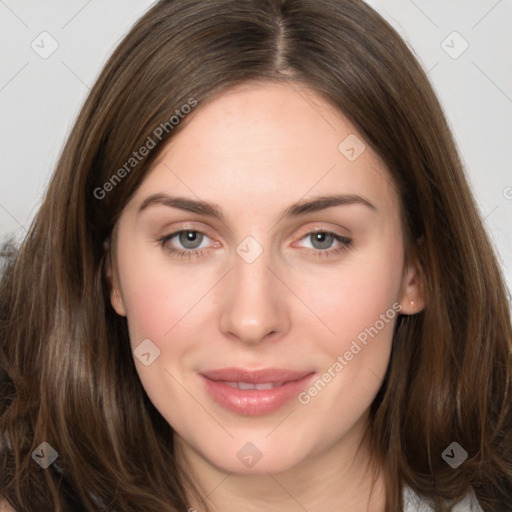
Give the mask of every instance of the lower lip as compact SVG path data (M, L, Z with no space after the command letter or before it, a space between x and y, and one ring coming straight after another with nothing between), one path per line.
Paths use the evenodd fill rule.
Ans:
M314 373L307 375L300 379L287 382L280 386L272 389L264 390L242 390L235 388L229 386L220 381L215 381L201 375L200 376L204 381L208 392L214 401L226 409L236 413L251 416L268 414L278 410L294 397L304 390Z

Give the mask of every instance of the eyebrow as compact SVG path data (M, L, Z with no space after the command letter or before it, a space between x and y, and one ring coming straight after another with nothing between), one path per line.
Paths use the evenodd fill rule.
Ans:
M378 211L376 207L366 199L358 195L352 194L342 194L338 195L329 195L321 196L305 201L300 201L292 205L283 211L279 218L290 217L297 217L329 208L337 206L354 205L362 205L374 211ZM142 203L139 209L139 213L152 206L164 206L171 207L194 213L200 215L205 215L219 220L224 221L225 217L220 206L214 203L182 197L172 196L166 194L159 193L148 196Z

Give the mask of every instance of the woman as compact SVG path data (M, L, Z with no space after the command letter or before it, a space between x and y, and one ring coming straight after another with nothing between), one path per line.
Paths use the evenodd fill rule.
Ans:
M113 54L91 92L70 135L38 215L1 286L0 494L14 510L199 510L374 510L511 510L512 499L511 329L507 297L498 265L475 206L441 108L423 71L395 31L366 4L353 0L242 0L235 2L160 1L135 25Z

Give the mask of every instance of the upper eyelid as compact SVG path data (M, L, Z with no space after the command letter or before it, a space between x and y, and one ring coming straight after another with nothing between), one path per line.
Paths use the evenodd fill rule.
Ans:
M170 240L178 235L183 232L194 232L199 233L213 240L213 239L206 231L199 229L193 228L181 228L177 230L175 230L166 235L164 235L159 239L162 240Z
M185 225L187 226L180 227L172 230L168 230L168 233L163 235L161 238L171 238L182 232L192 231L193 232L197 232L207 236L210 238L214 238L209 234L209 230L201 227L191 226Z
M351 238L351 230L343 226L339 226L339 229L343 229L348 232L348 234L344 234L336 232L336 228L332 228L325 226L325 222L317 221L316 224L322 224L315 227L311 227L304 230L302 236L305 236L310 233L318 232L318 231L330 233L342 237L347 238ZM171 236L183 231L194 231L199 232L205 234L211 238L215 238L209 235L212 228L208 228L198 227L193 224L194 221L190 221L190 224L185 221L186 224L177 228L172 231L169 231L169 235L164 236ZM302 230L304 226L292 229L293 232L300 230ZM332 222L327 222L327 224L332 224ZM230 234L233 231L229 230Z

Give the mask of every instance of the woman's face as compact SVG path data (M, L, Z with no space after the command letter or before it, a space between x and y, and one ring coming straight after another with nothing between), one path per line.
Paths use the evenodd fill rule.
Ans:
M117 311L127 317L136 367L149 398L175 431L178 445L225 472L281 472L360 437L370 405L379 389L389 361L393 329L399 313L410 313L420 308L414 267L405 265L398 196L379 158L339 113L312 92L297 85L245 84L227 92L197 110L184 128L168 144L163 158L156 164L124 210L118 224L116 264L112 302Z

